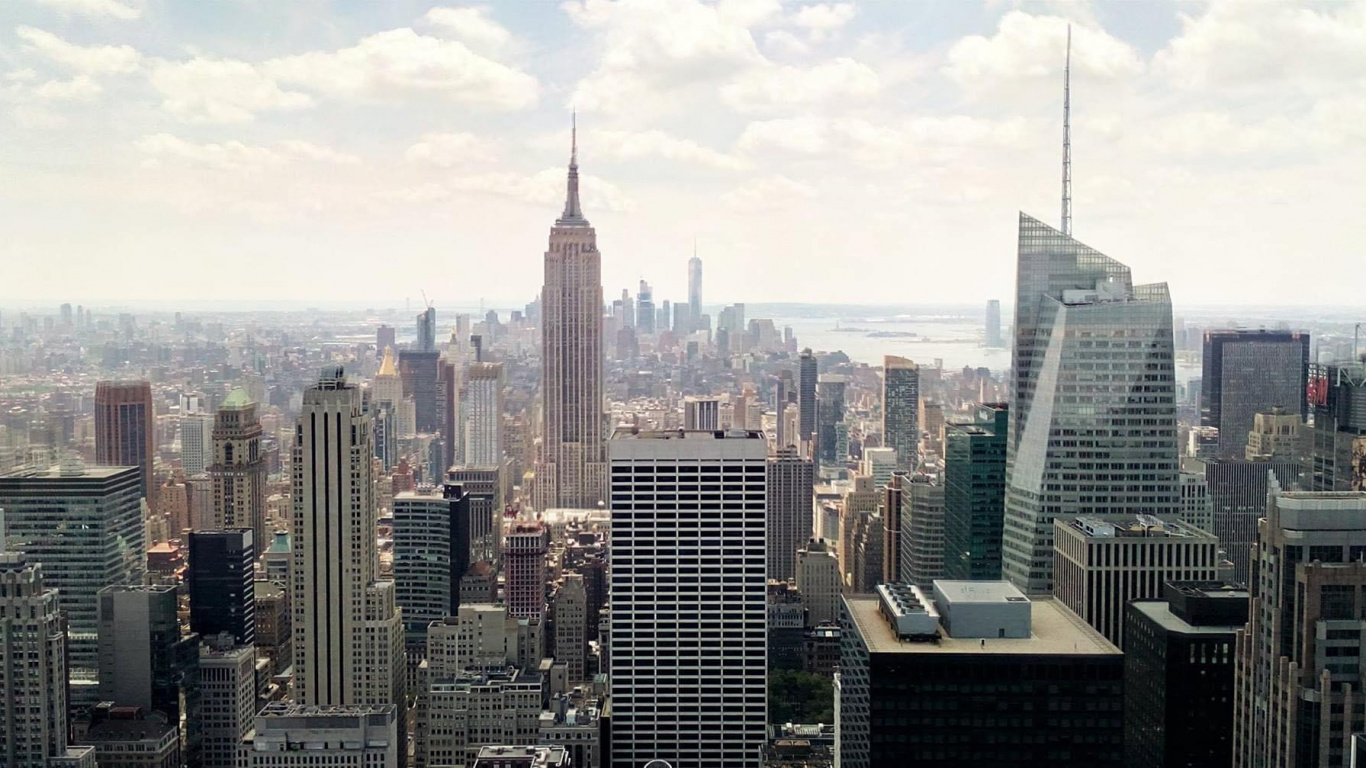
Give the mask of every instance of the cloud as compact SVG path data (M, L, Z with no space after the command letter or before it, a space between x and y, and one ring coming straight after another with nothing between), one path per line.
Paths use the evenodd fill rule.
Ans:
M398 28L366 37L354 46L334 51L317 51L275 59L262 64L262 71L280 82L292 84L333 98L366 101L383 101L403 96L420 95L443 97L451 102L494 110L517 110L530 106L538 98L538 84L535 78L517 69L477 54L461 42L420 35L410 28Z
M69 80L56 80L46 82L34 88L32 92L38 98L49 101L61 101L82 102L92 100L102 92L101 86L89 77L85 75L79 75Z
M182 62L158 61L151 69L150 82L162 98L162 108L185 122L235 123L252 121L257 112L298 110L312 106L315 101L307 94L282 89L274 79L265 74L255 65L243 61L197 58Z
M25 44L25 48L59 65L84 75L98 75L119 74L133 72L138 68L141 58L140 54L130 46L122 45L81 46L69 42L49 32L28 26L16 27L16 34Z
M39 4L55 10L60 13L67 16L76 15L91 18L111 18L121 20L131 20L139 18L141 14L141 9L117 0L34 0Z
M721 202L729 208L739 211L777 210L788 207L795 203L817 197L817 192L815 188L782 175L775 175L754 180L738 187L722 195Z
M1019 11L1010 11L1000 21L996 32L991 38L975 35L962 38L949 49L944 74L964 88L979 90L1001 87L1024 80L1061 76L1064 65L1068 20L1055 16L1037 16ZM1133 48L1103 31L1081 26L1072 26L1072 67L1074 73L1082 72L1095 79L1116 80L1141 74L1145 64Z
M792 33L786 30L773 30L766 33L764 37L765 47L779 54L789 56L801 56L810 52L810 46Z
M961 156L964 151L1019 146L1028 138L1027 123L1021 119L991 120L963 115L925 116L881 122L860 118L785 118L752 122L747 125L736 144L738 150L751 155L773 150L797 154L816 155L829 154L881 166L895 159L948 160Z
M513 39L511 33L504 27L489 17L484 8L472 7L437 7L430 10L422 17L423 21L448 33L478 50L496 52L505 49Z
M739 112L755 112L818 105L834 102L860 101L877 95L882 87L878 74L866 65L852 59L841 57L809 67L771 65L753 69L722 88L721 93L723 100Z
M813 41L821 41L848 23L855 16L855 7L851 4L825 4L804 5L793 18L793 22L796 26L805 28Z
M301 159L339 165L358 165L362 163L358 157L323 146L300 140L286 140L279 143L283 150L291 156Z
M691 140L675 137L658 130L638 131L594 131L592 137L594 144L605 152L621 159L634 159L644 157L655 157L722 170L744 170L751 164L745 159L725 154L699 144Z
M143 137L135 145L154 165L165 159L182 161L186 165L225 171L257 172L267 167L278 166L301 160L339 165L356 165L360 163L358 158L329 148L298 140L283 141L275 148L246 144L239 141L200 144L188 141L168 133L161 133Z
M449 182L448 188L456 192L486 194L510 198L538 206L553 206L563 202L565 191L565 170L561 168L550 168L531 176L509 173L490 173L457 177ZM615 212L628 212L635 207L619 187L596 176L582 174L581 189L585 213L591 220L594 210L605 210Z
M420 141L410 146L405 153L405 159L410 162L429 164L444 168L492 158L492 148L483 139L471 133L460 133L429 133L422 136Z

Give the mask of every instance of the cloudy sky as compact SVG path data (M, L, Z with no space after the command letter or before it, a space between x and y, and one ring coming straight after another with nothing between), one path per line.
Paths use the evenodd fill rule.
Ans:
M1177 303L1359 303L1366 223L1366 4L971 1L783 2L776 0L524 0L467 5L397 0L0 0L0 301L240 300L399 303L406 297L519 306L538 291L548 227L562 204L571 107L577 108L587 215L597 228L608 295L647 278L660 298L681 297L694 239L707 268L706 301L975 302L1012 293L1017 210L1056 224L1059 213L1061 74L1066 26L1073 24L1074 231L1081 240L1131 265L1138 281L1169 281Z

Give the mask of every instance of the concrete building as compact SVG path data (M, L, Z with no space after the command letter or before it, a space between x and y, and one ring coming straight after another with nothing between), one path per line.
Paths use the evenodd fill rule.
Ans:
M1216 581L1221 579L1219 541L1215 536L1172 517L1117 515L1090 515L1071 518L1055 518L1055 561L1054 595L1115 645L1124 649L1125 605L1134 600L1159 598L1166 581Z
M1126 607L1125 696L1125 746L1130 767L1227 766L1232 762L1234 679L1234 635L1248 620L1248 590L1240 585L1193 582L1167 582L1161 599L1131 601Z
M584 768L601 768L602 749L601 738L602 725L599 708L582 700L560 695L552 698L549 709L542 712L539 718L537 743L563 749L569 761L567 765Z
M882 500L878 513L881 518L881 577L878 583L895 583L903 580L902 569L903 516L908 510L908 501L907 494L911 482L905 474L899 473L892 476L886 486L880 489ZM866 542L875 531L869 531L864 536ZM846 545L841 539L840 543L841 549Z
M1090 766L1123 764L1123 657L1119 650L1054 599L1030 600L1006 582L938 582L932 600L923 590L905 585L882 585L875 595L846 595L842 600L840 669L836 679L836 767L869 768L896 765L935 766L990 765Z
M129 467L86 467L72 457L62 464L45 470L18 469L0 477L0 509L4 510L5 550L24 553L26 561L41 565L45 586L57 590L59 608L66 618L71 677L93 684L98 667L99 591L107 586L142 583L146 569L146 548L138 469Z
M190 603L190 630L203 638L212 638L222 633L232 636L236 645L253 645L256 635L254 578L256 554L252 528L238 530L190 532L189 537L189 564L186 582Z
M917 467L920 430L918 413L920 392L919 381L919 367L912 361L903 357L885 356L883 370L882 409L883 442L885 446L895 451L896 468L909 471ZM865 470L865 474L877 475Z
M803 645L806 628L806 611L802 596L790 582L770 579L767 586L767 604L768 665L770 669L801 670L803 662Z
M537 520L517 520L507 532L504 548L504 564L506 600L511 615L517 617L544 617L546 603L547 570L546 555L549 549L550 535L545 525Z
M720 414L720 399L712 397L686 397L684 401L683 429L695 431L706 430L714 431L722 428Z
M1174 359L1171 300L1165 284L1134 286L1128 267L1021 212L1012 364L1010 437L1008 443L1003 576L1033 594L1052 592L1054 517L1104 513L1175 514L1179 508ZM1060 371L1086 370L1085 379L1073 384ZM1093 465L1100 455L1109 468L1097 472Z
M94 708L88 728L77 736L80 743L93 746L95 762L102 768L183 768L185 757L182 753L179 730L160 713L149 713L138 707L114 707L105 702Z
M319 768L342 765L369 768L398 768L401 764L401 735L398 729L400 720L393 705L316 706L275 701L255 716L253 729L242 742L246 768Z
M803 597L807 613L807 627L837 622L838 618L839 597L843 590L836 555L823 539L811 539L804 548L798 551L796 558L796 587Z
M927 588L936 580L944 578L945 526L945 489L938 477L919 474L902 481L900 522L901 526L900 548L897 554L901 563L899 571L901 581Z
M1197 460L1183 460L1179 476L1181 505L1178 518L1189 525L1208 532L1215 532L1214 521L1213 501L1210 495L1205 462Z
M547 681L535 671L521 670L515 667L491 667L462 671L450 677L431 678L425 695L418 700L415 763L418 768L471 764L482 747L493 745L534 745L538 736L542 703L546 698Z
M557 662L566 664L568 682L572 685L587 681L588 640L587 611L587 597L582 574L570 573L565 575L554 596L551 613L554 626L554 657Z
M10 768L47 768L58 765L94 767L94 754L91 747L70 747L67 698L66 637L62 627L57 590L45 585L40 565L26 561L22 554L0 551L0 685L7 693L0 702L0 721L6 725L0 729L0 763Z
M1344 766L1349 761L1351 735L1366 730L1366 715L1356 701L1363 682L1361 658L1366 607L1361 598L1366 579L1366 492L1284 492L1274 480L1269 482L1266 514L1258 523L1258 544L1248 624L1236 634L1236 682L1234 706L1234 768L1273 766Z
M873 478L874 485L878 487L886 487L890 481L893 474L898 469L899 461L897 449L885 447L864 448L861 472Z
M572 757L564 748L556 746L482 746L470 768L567 768L578 763L573 762Z
M1207 330L1204 335L1201 386L1201 424L1219 429L1218 456L1240 457L1244 454L1248 432L1253 429L1255 415L1279 407L1302 418L1307 415L1305 391L1310 349L1310 335L1302 332L1258 330Z
M129 382L102 381L97 383L95 397L95 431L96 463L101 466L114 467L137 467L139 471L140 495L152 502L154 461L156 452L155 412L150 385L147 381Z
M403 702L406 674L403 637L393 581L379 581L374 484L369 481L373 453L371 420L364 408L361 389L348 381L340 367L323 370L318 383L305 391L293 452L293 530L291 538L291 603L294 635L295 693L299 705L325 707L361 705L379 707ZM396 718L403 735L406 707L400 707Z
M472 363L467 367L463 384L460 413L464 423L463 437L464 441L462 461L467 466L497 466L503 464L502 427L504 372L502 363L481 363Z
M619 430L611 442L611 629L610 634L611 768L637 768L653 758L678 766L758 768L766 738L765 581L766 440L761 432L643 432ZM724 482L727 494L713 491Z
M267 580L256 580L254 585L256 620L256 648L261 658L269 660L269 670L272 675L282 674L293 665L293 651L292 614L289 604L289 590L282 584Z
M179 418L181 451L181 464L183 473L187 476L203 475L212 461L212 434L214 419L212 415L204 413L181 413Z
M427 676L431 679L451 678L469 668L514 666L523 669L534 669L546 655L545 625L538 617L524 618L510 616L505 605L467 603L460 606L458 614L433 623L428 630Z
M199 648L200 724L202 735L202 768L237 768L242 743L252 729L257 700L256 677L256 653L253 646L218 642L209 637L209 642Z
M768 579L791 580L795 578L797 550L812 537L812 499L814 479L814 466L811 460L802 456L798 448L784 447L768 458L766 465L766 570Z
M1243 456L1248 461L1294 460L1303 461L1308 453L1307 441L1308 427L1304 424L1302 415L1276 407L1267 412L1260 412L1254 415L1252 428L1249 432Z
M244 390L235 388L218 408L212 433L212 464L207 468L211 479L213 498L213 511L209 530L224 530L249 528L254 532L254 542L266 542L273 533L267 526L266 509L268 466L262 446L263 431L257 413L257 404L251 401Z
M1349 491L1366 490L1366 363L1352 362L1337 364L1310 364L1307 388L1309 407L1313 416L1313 426L1310 430L1306 485L1310 491Z
M1004 523L1004 498L1009 411L1005 403L978 405L973 421L948 423L945 428L944 497L944 573L947 578L961 580L995 580L1001 578L1002 542Z
M441 491L404 492L395 496L391 508L393 523L393 573L396 603L401 610L409 665L414 666L425 658L428 626L432 623L456 614L460 606L460 581L471 564L470 500L462 485L447 483Z

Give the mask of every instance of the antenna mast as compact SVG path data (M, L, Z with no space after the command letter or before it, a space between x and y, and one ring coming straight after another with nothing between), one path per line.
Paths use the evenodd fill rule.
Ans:
M1061 224L1061 232L1070 237L1072 233L1072 189L1071 166L1070 115L1070 65L1071 27L1069 23L1067 30L1067 39L1064 75L1064 99L1062 197Z

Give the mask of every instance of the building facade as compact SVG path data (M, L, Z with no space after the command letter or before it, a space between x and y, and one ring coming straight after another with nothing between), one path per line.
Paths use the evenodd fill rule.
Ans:
M883 444L895 450L899 468L905 470L914 470L917 464L920 433L918 420L919 408L919 369L913 361L903 357L884 356L882 402L883 414Z
M96 463L102 466L138 467L141 496L152 502L153 475L156 446L155 413L150 383L144 381L134 382L101 381L97 383L95 398L95 433Z
M242 743L246 768L313 768L342 765L370 768L399 768L402 743L399 727L400 720L394 705L372 706L315 706L282 702L269 704L255 717L252 731Z
M1310 335L1302 332L1258 330L1208 330L1204 335L1201 387L1201 424L1219 429L1218 456L1243 457L1255 415L1279 407L1303 417L1307 415L1306 386L1310 347Z
M978 405L975 419L965 423L951 422L945 426L944 499L944 573L947 578L959 580L995 580L1001 578L1002 542L1004 523L1004 496L1009 413L1007 404Z
M209 471L212 483L213 512L209 530L252 529L255 542L268 542L274 531L268 530L266 519L266 498L268 467L262 444L263 431L257 413L257 404L251 401L243 389L236 389L228 395L217 411L212 436L213 456Z
M190 532L189 537L189 565L187 571L186 585L190 601L190 630L206 640L225 632L232 637L236 645L250 645L255 643L255 589L254 585L256 552L253 531L249 528L240 530Z
M475 466L497 466L503 463L502 430L502 392L504 384L503 364L499 363L480 363L469 364L463 385L461 416L464 422L463 464Z
M790 580L795 578L797 550L810 539L812 534L812 499L814 480L814 464L796 448L784 447L768 458L766 466L766 545L767 575L769 579Z

